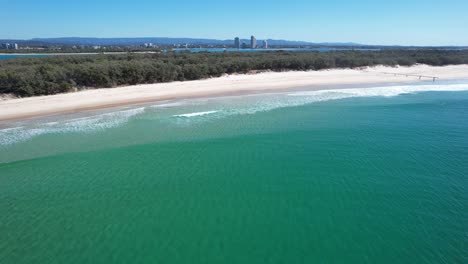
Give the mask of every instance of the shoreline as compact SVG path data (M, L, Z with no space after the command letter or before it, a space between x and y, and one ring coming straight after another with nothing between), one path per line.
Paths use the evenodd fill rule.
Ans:
M0 56L39 56L43 55L48 56L52 56L71 55L97 55L101 54L110 55L114 55L131 53L140 54L147 54L160 53L156 51L134 51L130 52L126 51L117 51L115 52L82 52L84 53L76 52L68 52L42 53L0 53Z
M393 85L400 85L432 82L432 77L437 77L435 82L447 80L468 79L468 65L455 65L438 67L423 65L407 67L388 67L384 66L368 67L361 69L336 69L316 71L268 72L253 74L228 75L216 78L192 81L163 83L134 85L115 88L105 88L85 90L77 92L45 96L0 100L0 121L9 121L58 114L70 113L162 101L206 97L213 97L277 92L301 89L311 91L348 88L353 87L363 87ZM419 75L426 76L419 79Z
M62 53L0 53L0 56L52 56L71 55L89 55L108 54L124 54L129 52L105 52L101 53L95 52L97 53L87 52L80 53L78 52L74 52L68 53L64 52Z

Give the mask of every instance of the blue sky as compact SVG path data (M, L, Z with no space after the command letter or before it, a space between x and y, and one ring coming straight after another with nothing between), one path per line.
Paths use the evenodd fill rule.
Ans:
M367 44L433 45L468 45L468 0L405 0L370 1L362 0L328 0L324 1L302 0L277 1L245 0L216 1L212 0L129 0L81 0L77 1L59 0L0 0L0 12L3 24L0 28L0 39L12 38L57 37L183 37L229 39L238 36L246 38L253 34L259 39L266 38L310 41L315 42L355 42Z

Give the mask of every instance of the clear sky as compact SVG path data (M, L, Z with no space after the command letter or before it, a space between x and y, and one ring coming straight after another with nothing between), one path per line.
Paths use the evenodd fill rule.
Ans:
M0 29L0 39L27 39L37 37L179 37L230 39L236 36L247 38L253 34L259 39L265 38L309 41L314 42L356 42L366 44L431 45L468 45L468 0L376 0L372 1L362 0L290 0L286 1L268 0L232 0L226 1L212 0L51 0L0 0L0 10L2 25Z

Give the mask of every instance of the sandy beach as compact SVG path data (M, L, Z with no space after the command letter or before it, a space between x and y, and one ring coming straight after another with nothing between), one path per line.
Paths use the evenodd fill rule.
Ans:
M156 101L196 97L206 97L223 96L233 94L246 94L298 88L306 88L310 90L335 89L339 87L362 85L368 86L374 84L378 85L389 84L396 84L433 81L432 77L436 77L435 82L454 79L468 79L468 65L460 65L437 67L421 65L410 67L386 67L382 66L359 69L338 69L318 71L296 72L271 72L241 75L229 75L217 78L193 81L165 83L139 85L114 88L96 89L56 95L14 99L9 98L0 101L0 121L87 110Z

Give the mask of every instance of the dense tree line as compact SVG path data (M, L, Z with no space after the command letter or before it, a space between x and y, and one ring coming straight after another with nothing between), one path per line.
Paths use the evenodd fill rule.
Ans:
M468 50L459 51L453 50L384 50L380 51L345 51L323 52L265 52L243 53L180 53L138 54L131 53L118 55L70 56L55 56L44 58L24 58L0 61L0 93L10 93L20 96L46 95L66 92L74 89L97 88L108 88L123 85L177 81L194 80L234 73L245 73L255 70L270 70L274 71L297 70L316 70L334 68L352 68L377 65L412 65L418 63L433 65L468 64Z

